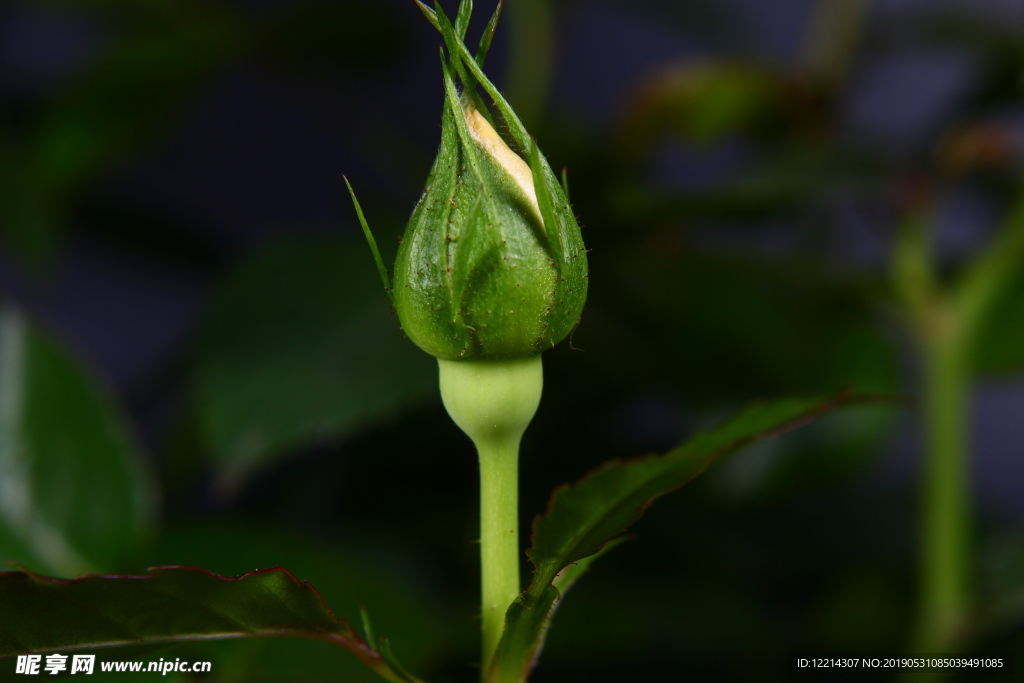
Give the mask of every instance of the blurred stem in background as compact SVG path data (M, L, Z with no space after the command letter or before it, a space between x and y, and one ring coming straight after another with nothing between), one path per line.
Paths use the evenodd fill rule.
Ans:
M947 288L939 284L931 244L930 226L935 225L928 200L910 211L900 230L894 253L893 272L896 289L908 311L922 358L922 401L925 437L921 505L919 602L916 631L911 646L913 653L947 653L964 646L973 598L972 565L972 509L969 423L972 364L975 341L992 308L1004 292L1024 255L1024 192L1020 191L1000 233L964 270L962 277Z
M923 381L924 443L926 457L923 467L920 549L920 611L915 650L920 653L942 653L957 648L971 602L972 520L970 449L969 445L970 375L967 351L959 320L954 311L942 307L943 324L921 337L924 373Z
M510 39L505 89L506 95L528 130L534 130L542 120L552 77L554 42L554 18L550 0L517 0L509 3L507 10Z
M803 50L802 71L815 82L837 87L844 80L851 61L856 53L871 5L873 0L819 0L811 13Z

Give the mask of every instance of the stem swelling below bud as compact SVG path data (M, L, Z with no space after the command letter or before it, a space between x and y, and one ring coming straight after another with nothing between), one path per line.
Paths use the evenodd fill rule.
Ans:
M476 444L513 441L517 443L537 410L542 390L542 374L541 353L523 359L508 361L447 361L439 358L440 385L443 402L453 420Z
M482 666L486 669L495 651L504 628L505 612L521 591L519 572L520 556L518 533L518 451L521 438L538 407L543 385L541 355L537 354L527 358L509 361L450 361L439 359L440 388L444 404L453 420L473 441L477 448L480 464L482 595L482 621L483 637Z

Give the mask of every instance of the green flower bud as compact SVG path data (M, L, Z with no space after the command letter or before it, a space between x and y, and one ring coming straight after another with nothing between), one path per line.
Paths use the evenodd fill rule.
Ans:
M347 186L385 288L410 340L438 359L441 394L447 411L476 445L480 461L481 526L480 533L483 650L480 668L487 672L504 629L506 609L520 594L518 523L518 455L520 439L538 406L543 382L541 352L562 340L578 323L587 292L587 258L580 230L564 190L518 117L481 69L501 10L500 0L473 57L463 42L472 12L472 0L461 0L454 27L436 2L434 10L416 0L422 12L443 36L451 60L442 59L445 91L441 145L422 196L415 209L400 245L391 281L351 185ZM494 111L487 108L476 89L479 85L490 98ZM456 76L462 85L461 97L455 86ZM508 132L505 139L494 128Z
M528 152L529 163L507 144L474 101L471 84L460 98L455 88L451 65L445 65L446 100L442 120L442 142L424 191L403 236L394 269L392 300L406 335L421 348L441 360L506 360L531 356L555 345L572 331L580 317L587 290L586 249L565 192L505 101L494 99L504 125L521 134L512 136L515 144ZM488 93L494 88L479 71L477 76ZM466 87L465 71L457 69Z

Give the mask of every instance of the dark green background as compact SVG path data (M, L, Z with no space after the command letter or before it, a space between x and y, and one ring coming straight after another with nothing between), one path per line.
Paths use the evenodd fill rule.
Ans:
M410 1L184 2L165 0L15 0L0 8L0 287L7 321L28 317L22 444L34 464L14 485L32 493L30 511L78 550L77 561L48 552L23 516L0 514L0 557L48 574L137 571L155 564L195 564L229 575L282 564L317 587L339 615L355 621L364 604L405 665L429 681L472 680L476 654L475 455L437 400L434 361L400 336L340 176L351 179L388 260L420 191L438 142L442 92L436 34ZM796 671L793 658L817 653L896 654L906 650L914 601L918 356L888 281L888 252L896 224L911 207L928 204L943 276L950 276L991 236L1016 188L1021 160L1024 17L1013 4L873 2L849 55L833 63L804 56L815 1L510 1L488 65L555 168L568 167L570 194L591 252L590 299L572 340L545 354L546 391L522 450L522 524L544 509L550 490L608 459L664 450L756 399L854 389L908 397L907 407L850 408L786 438L752 448L652 508L629 542L600 560L561 606L535 680L840 680ZM979 344L976 404L978 651L1009 653L1024 646L1024 439L1020 425L1024 404L1024 275L1019 276ZM180 648L188 657L214 660L212 680L374 680L346 653L321 643L256 640ZM492 9L481 1L471 37Z

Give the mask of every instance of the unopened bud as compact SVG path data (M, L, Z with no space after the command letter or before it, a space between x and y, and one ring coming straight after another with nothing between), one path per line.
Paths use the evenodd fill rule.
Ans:
M476 107L461 102L455 95L450 74L446 74L447 96L442 123L442 142L421 200L416 206L402 240L395 266L392 298L406 335L419 347L438 358L448 360L504 360L530 356L551 347L568 335L578 322L586 296L587 278L586 256L580 230L566 196L546 162L537 154L532 164L512 149ZM545 199L538 198L537 178L544 182Z

